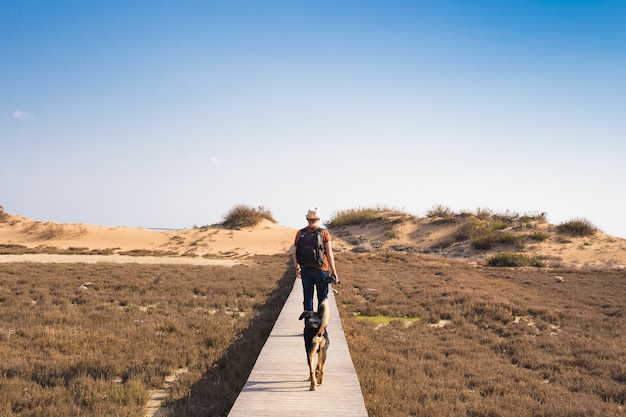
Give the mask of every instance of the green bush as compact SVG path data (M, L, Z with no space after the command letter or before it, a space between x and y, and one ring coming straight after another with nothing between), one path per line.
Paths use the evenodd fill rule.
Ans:
M271 212L262 206L256 208L246 205L235 205L224 217L224 219L221 225L229 229L235 229L245 227L251 227L258 224L265 219L270 221L276 223Z
M576 218L574 219L561 223L557 226L557 230L562 233L573 236L591 236L595 234L599 229L588 220L584 218Z
M545 267L545 262L535 257L529 256L524 254L516 253L506 252L494 255L488 259L487 265L493 267L523 267L527 266L538 267Z

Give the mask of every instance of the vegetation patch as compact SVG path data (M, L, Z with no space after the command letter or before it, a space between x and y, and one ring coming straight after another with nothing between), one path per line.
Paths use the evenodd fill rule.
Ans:
M0 205L0 222L4 222L8 220L9 216L9 214L5 212L4 206Z
M242 205L236 205L229 210L224 216L222 226L228 229L235 229L247 227L252 227L258 225L261 221L266 220L276 223L271 212L262 206L256 208L246 205L240 204Z
M626 313L622 299L626 289L625 271L558 271L566 279L564 283L555 283L554 272L540 269L506 269L473 267L459 263L453 264L422 255L405 253L359 255L340 252L337 256L342 273L343 286L336 296L344 330L370 417L427 416L431 417L502 416L562 416L623 417L626 398L624 358L626 354ZM400 317L407 315L423 317L410 327L394 321L374 332L371 324L359 318L358 313ZM326 372L331 375L333 367L329 364Z
M421 319L418 317L396 317L380 315L372 316L357 315L356 317L360 320L371 322L378 325L386 325L393 321L401 321L407 323L413 323Z
M417 254L392 252L360 255L343 252L336 255L344 284L335 299L370 417L423 416L437 417L470 416L559 416L622 417L625 403L626 312L623 301L626 285L625 271L546 271L539 269L506 269L474 267ZM0 416L143 416L143 406L151 389L161 387L165 378L181 367L189 370L170 386L167 416L225 416L239 393L293 285L293 269L284 256L254 257L254 264L229 268L161 265L5 264L0 271L0 358ZM408 317L421 317L408 327L401 323ZM385 323L389 323L372 332L372 323ZM554 272L566 279L555 283Z
M514 213L508 211L504 213L494 213L487 209L478 209L472 213L467 211L456 214L445 206L437 205L427 212L427 217L431 219L434 224L451 223L459 223L457 230L452 239L456 242L468 241L473 248L481 250L488 250L497 246L510 245L521 247L530 239L538 241L546 240L549 236L546 232L534 231L530 233L522 233L519 229L535 228L537 224L545 222L545 213L535 215ZM436 247L442 247L451 246L451 242L447 241L445 245L437 244Z
M125 251L119 251L118 254L128 256L135 256L139 257L144 256L157 256L157 257L161 256L165 257L166 256L176 256L179 254L174 251L154 250L136 249Z
M584 237L589 236L593 236L599 229L588 220L584 218L577 218L571 220L560 223L557 227L557 230L562 233L567 235Z
M523 234L516 234L505 232L500 232L490 231L490 232L474 236L471 237L470 242L473 248L484 250L488 250L497 245L516 245L521 246L525 243L528 236Z
M49 239L61 237L66 233L65 226L66 225L58 223L50 222L45 222L42 226L42 237Z
M291 289L293 273L282 256L252 258L253 263L231 267L178 265L59 264L7 263L0 270L0 358L0 415L20 417L113 416L141 416L150 390L163 387L164 379L180 368L187 368L189 372L171 384L167 401L170 416L225 416L240 391Z
M402 213L398 211L383 207L378 207L376 208L358 208L339 211L333 214L325 224L330 228L337 228L345 226L363 225L373 223L392 223L395 218L401 217L405 218L410 217L407 213Z
M533 256L526 255L526 254L507 252L496 254L488 258L487 265L493 267L545 267L545 261Z
M448 207L441 204L436 204L429 209L426 213L426 217L433 220L434 224L439 224L452 223L456 222L456 214Z
M409 219L419 224L418 228L427 225L443 226L449 228L444 236L440 236L426 248L419 249L411 248L411 252L422 252L445 251L459 244L468 244L471 248L486 251L501 247L507 247L520 252L529 241L542 242L550 239L551 233L538 229L542 223L546 223L546 213L518 213L507 210L499 213L484 208L468 211L455 212L445 205L437 204L426 211L426 219L420 220L413 216L386 208L358 208L346 210L335 213L326 225L331 228L339 228L343 226L363 226L369 224L383 225L386 229L381 236L387 239L396 239L401 236L396 224ZM405 244L385 245L378 241L380 248L373 239L369 240L361 236L353 236L349 230L338 230L338 235L347 242L357 246L353 251L358 253L375 251L379 249L387 248L396 251L405 251L409 247Z
M530 233L527 235L529 239L539 242L548 240L550 238L550 234L546 232L540 231L537 231Z

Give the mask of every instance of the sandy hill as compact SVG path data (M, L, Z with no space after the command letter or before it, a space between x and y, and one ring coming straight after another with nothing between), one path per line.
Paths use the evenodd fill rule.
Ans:
M492 244L487 248L477 249L467 234L468 221L458 217L446 220L417 218L401 213L392 213L384 220L363 225L345 226L333 230L333 234L344 242L342 246L349 250L367 252L388 249L393 250L434 254L446 258L464 259L470 262L483 263L485 259L497 253L508 252L521 253L544 260L548 266L558 267L626 269L626 240L608 235L598 231L592 236L582 237L564 235L557 230L557 226L542 221L534 221L522 226L516 225L497 230L493 235L508 238ZM534 240L536 235L542 240Z
M5 255L29 253L92 254L203 258L217 258L240 259L253 255L287 254L291 248L296 230L266 220L255 227L233 230L217 226L180 230L167 230L42 222L16 215L6 215L4 221L0 223L0 253ZM387 250L403 252L419 252L480 263L497 252L520 252L545 259L548 265L583 268L614 268L621 269L626 267L626 239L616 238L598 231L593 236L585 237L562 236L555 226L542 221L499 230L509 237L516 236L515 243L505 242L495 244L488 248L477 249L468 238L462 236L467 223L462 220L421 219L401 213L388 213L384 221L375 221L364 224L331 228L334 239L333 245L337 252L346 251L369 253ZM542 235L542 240L528 239L529 233Z
M287 252L291 245L296 231L265 220L255 227L235 230L226 229L218 226L179 230L157 230L141 228L131 228L122 226L114 227L80 224L64 224L38 221L19 216L9 216L7 220L0 224L0 243L4 248L5 253L9 251L20 252L26 248L40 252L91 253L198 257L235 257L239 258L257 254L266 255Z

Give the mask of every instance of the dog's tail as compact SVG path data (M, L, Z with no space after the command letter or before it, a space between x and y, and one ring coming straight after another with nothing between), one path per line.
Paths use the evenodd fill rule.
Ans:
M323 336L328 326L330 319L330 311L328 298L319 304L318 309L318 315L321 319L321 323L318 331L317 336Z

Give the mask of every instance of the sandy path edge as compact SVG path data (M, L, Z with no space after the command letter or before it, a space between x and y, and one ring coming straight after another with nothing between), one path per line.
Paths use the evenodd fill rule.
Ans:
M147 264L195 265L228 266L232 266L246 263L241 260L180 257L165 257L143 256L109 255L70 255L48 254L21 254L19 255L0 255L0 263L30 262L33 263L84 263L88 264L103 263L117 263L124 264L128 263Z

